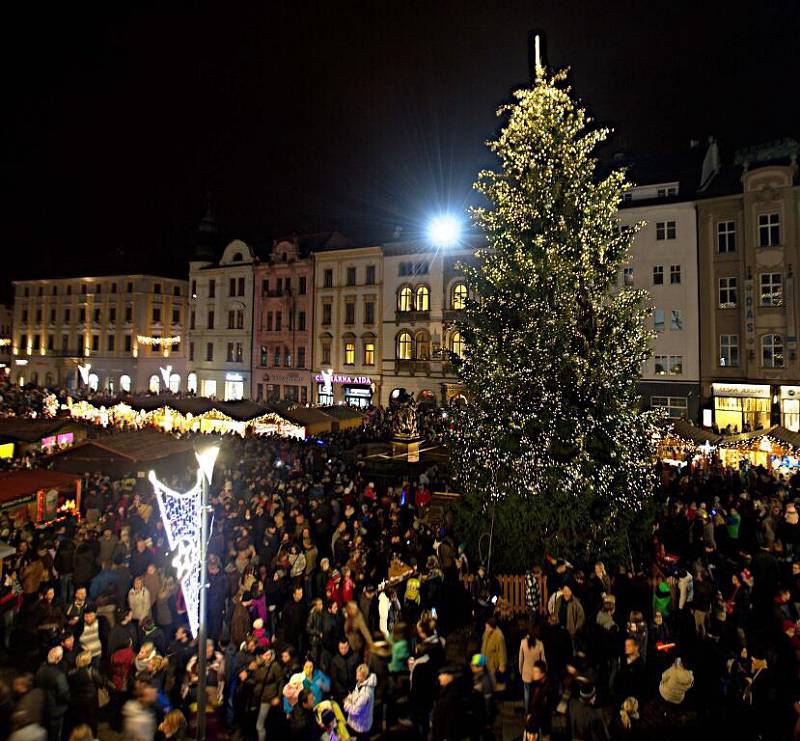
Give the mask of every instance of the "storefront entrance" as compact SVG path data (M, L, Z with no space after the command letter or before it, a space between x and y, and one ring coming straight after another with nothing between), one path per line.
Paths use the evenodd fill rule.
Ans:
M800 431L800 386L780 386L781 423L782 426L794 432Z
M712 383L714 402L714 421L720 431L730 428L731 433L740 433L747 429L754 430L766 428L770 426L771 409L770 386L766 384L732 384Z
M365 408L370 405L372 396L372 389L368 386L343 386L345 403L352 407Z

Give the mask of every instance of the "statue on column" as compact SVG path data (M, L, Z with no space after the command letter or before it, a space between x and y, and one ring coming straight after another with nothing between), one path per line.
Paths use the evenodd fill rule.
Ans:
M417 409L413 396L403 391L393 403L392 435L393 439L406 441L413 440L419 440L421 436L418 423Z

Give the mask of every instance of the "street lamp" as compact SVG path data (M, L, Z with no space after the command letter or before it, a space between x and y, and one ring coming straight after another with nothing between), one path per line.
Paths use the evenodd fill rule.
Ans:
M451 246L457 243L460 237L461 231L461 224L458 218L450 214L442 214L433 218L429 224L428 229L428 237L433 244L438 247L446 247Z

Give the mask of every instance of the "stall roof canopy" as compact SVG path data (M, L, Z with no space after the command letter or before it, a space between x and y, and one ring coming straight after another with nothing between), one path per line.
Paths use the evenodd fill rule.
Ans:
M5 541L0 541L0 560L11 556L16 553L16 549L11 546Z
M91 401L94 407L104 406L108 408L120 403L124 403L136 410L152 411L159 408L168 407L185 415L190 413L194 416L201 415L211 410L216 410L237 421L247 421L278 411L271 405L267 405L248 400L243 400L223 402L197 397L143 396L138 397L126 396L118 397L96 398Z
M784 443L795 448L800 449L800 433L794 432L780 425L776 425L771 427L731 436L724 437L719 445L725 446L729 444L734 444L764 437L769 437Z
M74 486L76 482L80 481L80 476L71 474L41 469L21 469L0 473L0 504L12 501L33 494L42 489L53 488L64 486Z
M18 440L31 443L56 434L67 425L77 425L78 423L69 418L44 419L40 420L21 418L5 418L0 420L0 438Z
M331 431L334 420L331 416L316 408L304 407L296 407L290 408L276 405L276 413L292 422L302 425L307 428L307 433L327 432Z
M86 441L66 450L55 453L53 457L64 456L71 458L93 459L114 456L136 462L156 461L178 453L183 453L193 449L192 442L181 440L154 430L146 429L137 431L119 433Z
M321 407L319 411L320 411L339 420L363 420L365 415L348 405L338 405L336 406L331 406Z
M716 446L723 438L719 435L693 425L687 421L682 419L670 420L672 430L680 437L698 444L702 444L706 442Z

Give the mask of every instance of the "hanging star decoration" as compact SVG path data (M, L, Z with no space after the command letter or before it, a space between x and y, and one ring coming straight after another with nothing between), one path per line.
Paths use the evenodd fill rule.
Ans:
M188 492L178 492L171 489L158 480L154 472L150 471L149 478L155 490L170 549L173 556L172 564L176 570L178 580L181 585L187 608L192 636L197 637L200 616L199 610L201 583L201 562L200 555L202 500L202 469L198 469L196 484Z

